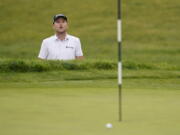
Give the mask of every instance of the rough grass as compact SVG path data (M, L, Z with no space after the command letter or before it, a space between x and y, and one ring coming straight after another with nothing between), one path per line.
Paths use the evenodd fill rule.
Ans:
M6 60L0 60L0 72L40 72L64 70L70 70L74 71L79 70L95 70L93 69L100 70L117 70L117 62L109 61L85 61L87 60L81 61L52 61L32 60L8 60L4 59ZM156 64L150 64L140 63L128 61L124 61L123 64L123 69L136 70L148 69L149 70L179 70L180 68L180 67L179 67L175 65L171 65L166 63Z

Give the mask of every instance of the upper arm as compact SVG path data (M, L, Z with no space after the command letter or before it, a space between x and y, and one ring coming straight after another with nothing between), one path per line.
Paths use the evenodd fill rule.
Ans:
M75 55L76 57L83 56L83 52L82 51L80 39L78 37L76 44L76 48Z
M48 49L45 41L43 39L43 41L41 45L40 51L38 57L42 59L47 59L48 53Z

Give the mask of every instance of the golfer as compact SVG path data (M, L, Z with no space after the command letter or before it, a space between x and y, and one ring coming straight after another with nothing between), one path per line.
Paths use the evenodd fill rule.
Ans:
M68 60L79 59L83 59L83 53L81 47L80 39L74 36L67 34L68 24L68 20L66 16L62 14L58 14L53 17L53 28L55 32L55 35L52 36L43 40L39 54L38 58L42 59L51 60Z

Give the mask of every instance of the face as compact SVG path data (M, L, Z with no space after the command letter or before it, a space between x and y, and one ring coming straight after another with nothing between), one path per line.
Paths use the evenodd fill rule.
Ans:
M58 33L65 33L67 31L68 27L67 21L65 19L61 18L60 18L56 20L53 25L54 30Z

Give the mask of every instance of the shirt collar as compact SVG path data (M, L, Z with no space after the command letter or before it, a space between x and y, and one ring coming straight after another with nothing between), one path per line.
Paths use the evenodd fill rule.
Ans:
M63 41L69 40L69 35L67 33L66 36L64 40ZM55 33L54 38L56 40L60 40Z

